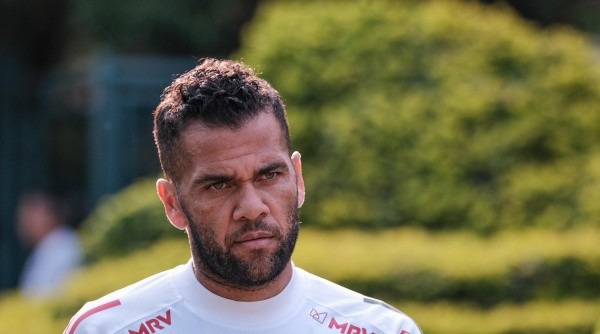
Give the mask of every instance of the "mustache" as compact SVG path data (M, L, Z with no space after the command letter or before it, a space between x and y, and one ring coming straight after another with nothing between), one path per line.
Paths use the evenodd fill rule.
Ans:
M276 227L269 224L263 220L258 220L244 223L242 227L237 230L226 238L226 244L232 244L234 240L240 239L244 235L248 233L255 232L268 232L272 234L277 238L281 238L281 231Z

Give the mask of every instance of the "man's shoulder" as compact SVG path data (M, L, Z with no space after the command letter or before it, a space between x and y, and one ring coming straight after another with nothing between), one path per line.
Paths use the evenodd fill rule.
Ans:
M149 315L160 311L166 307L178 302L181 298L174 286L172 277L175 272L184 269L181 266L159 273L108 294L96 300L88 302L73 316L64 334L89 333L112 333Z
M308 289L307 297L322 308L313 310L317 314L324 314L324 312L329 312L327 315L330 327L341 328L346 324L348 326L361 324L368 324L383 332L392 332L416 334L421 333L420 329L412 319L404 313L385 302L365 295L342 286L338 284L300 269L300 273L305 277Z
M374 307L392 312L402 313L385 302L364 295L356 291L352 290L321 277L300 269L308 284L308 296L316 302L323 305L334 303L335 307L352 314L354 309L359 313L364 313L364 308L370 308Z

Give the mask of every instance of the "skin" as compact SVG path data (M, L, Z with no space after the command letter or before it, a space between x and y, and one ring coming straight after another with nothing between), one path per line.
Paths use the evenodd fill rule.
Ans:
M198 122L190 124L182 133L182 148L189 158L190 162L177 187L172 180L162 179L157 180L157 191L164 205L166 213L172 225L187 232L192 250L195 276L200 283L212 292L225 298L242 301L255 301L270 298L281 292L291 279L292 269L289 257L285 259L282 270L273 274L273 257L285 244L285 239L292 233L294 225L298 223L295 212L304 203L304 184L302 176L300 155L297 151L290 156L283 140L281 129L274 116L268 112L262 112L239 129L221 128L210 128ZM247 266L249 279L255 280L255 284L245 285L227 279L211 268L198 252L198 241L193 238L194 232L203 244L211 245Z
M50 206L42 196L34 196L21 202L17 211L18 228L19 236L23 243L31 247L37 246L48 235L56 228L60 226L60 219Z

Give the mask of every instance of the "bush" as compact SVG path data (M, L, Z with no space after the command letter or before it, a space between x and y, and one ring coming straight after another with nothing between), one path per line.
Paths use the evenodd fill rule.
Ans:
M600 193L600 66L591 43L582 35L570 30L539 30L523 22L507 9L457 1L299 2L278 1L263 4L244 36L241 49L236 56L258 69L282 94L286 100L295 146L303 153L308 194L302 217L307 224L329 227L344 226L379 227L417 224L429 228L467 228L487 232L506 227L543 226L562 228L582 224L598 224L599 201Z
M309 271L332 280L347 283L363 292L379 296L413 317L427 333L558 333L560 328L569 333L592 333L594 327L599 330L598 317L599 311L598 284L600 250L597 246L600 229L575 228L565 232L545 231L505 232L490 238L480 238L464 232L427 233L423 231L403 228L375 232L302 230L294 260L297 265ZM29 303L14 294L0 295L0 320L2 333L58 333L65 328L70 318L84 303L153 274L186 262L190 255L187 242L180 239L162 241L124 257L103 259L83 269L69 282L67 290L55 300L44 303ZM519 290L512 290L516 285L500 284L512 278L524 283ZM528 296L519 301L514 296ZM563 296L553 294L559 291Z
M403 228L371 233L341 230L327 233L313 230L302 230L294 258L296 264L320 276L328 278L350 288L384 300L463 303L484 308L496 307L505 303L522 303L545 300L551 302L578 299L591 301L600 299L600 250L597 246L600 229L574 228L567 232L546 232L536 229L500 233L492 237L484 238L463 232L425 233L415 230Z
M399 272L392 275L368 279L349 277L338 282L342 285L371 296L385 300L395 300L429 302L438 301L446 301L456 303L466 303L487 309L502 303L523 303L537 300L558 301L578 298L585 300L600 300L600 288L597 284L600 280L600 269L575 258L564 258L566 259L540 261L536 263L521 263L518 267L512 268L507 272L492 276L483 276L472 278L461 278L445 277L438 273L431 271L419 271L415 272L407 271Z
M596 333L600 328L596 325L599 308L597 302L564 301L560 303L534 302L520 305L508 304L489 310L481 310L467 305L444 303L404 304L403 310L414 317L425 333L432 334L493 334L523 333L545 334L572 333L589 334Z
M154 180L140 180L115 195L104 198L83 224L84 243L89 260L96 260L104 256L123 256L134 250L148 246L160 238L167 236L184 236L182 232L173 227L167 220L162 204L156 192Z
M178 0L167 2L159 0L149 0L142 3L131 0L107 0L103 1L83 0L74 0L73 5L73 13L79 27L90 35L92 39L104 47L127 53L146 53L179 54L200 56L222 54L230 52L238 47L238 36L241 25L252 17L257 0L228 0L208 1Z

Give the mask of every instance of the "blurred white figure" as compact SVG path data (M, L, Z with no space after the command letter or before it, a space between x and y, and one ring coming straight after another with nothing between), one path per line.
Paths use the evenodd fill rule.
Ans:
M21 198L17 211L18 231L20 239L24 244L33 250L26 261L20 278L19 287L24 296L30 299L43 299L55 296L59 293L72 272L77 269L81 262L82 252L79 238L76 232L65 225L63 211L58 201L45 193L35 192L26 195Z

